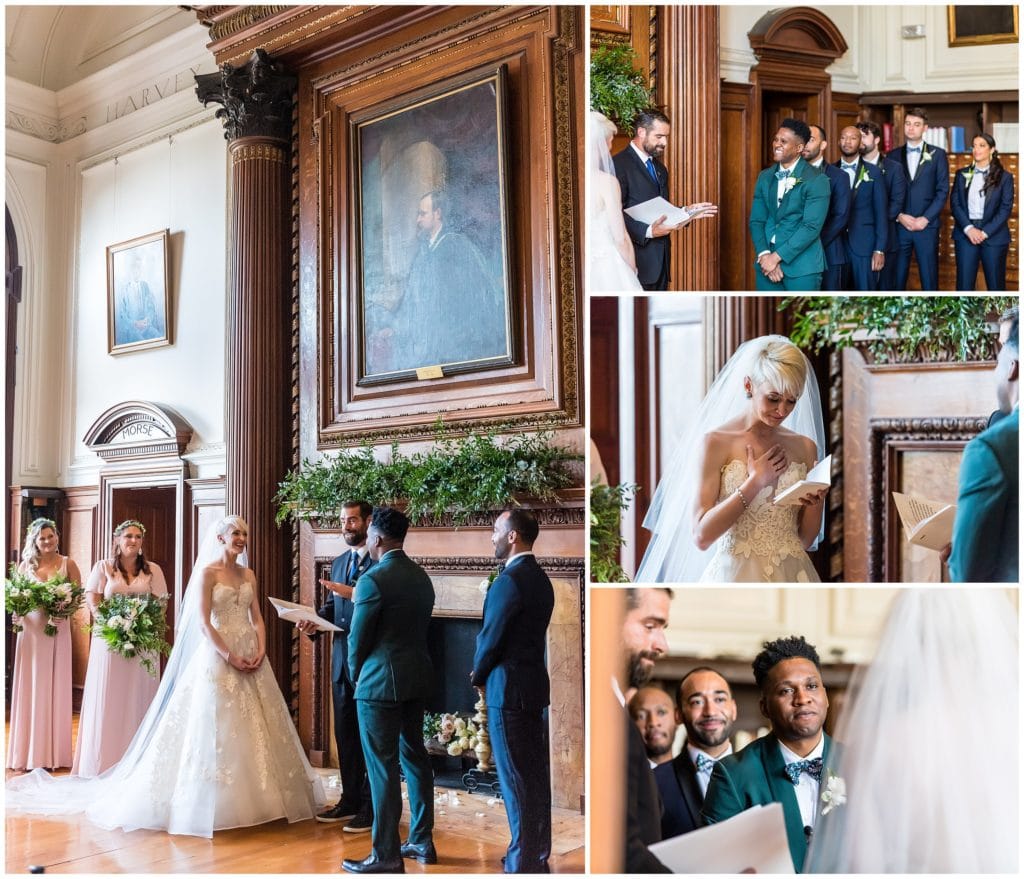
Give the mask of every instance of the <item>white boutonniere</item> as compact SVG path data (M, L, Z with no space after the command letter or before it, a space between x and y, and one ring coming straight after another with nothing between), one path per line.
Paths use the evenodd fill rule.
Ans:
M834 809L845 804L846 800L846 788L845 781L832 770L828 770L826 782L819 796L822 804L821 815L826 815Z
M975 173L975 166L973 163L964 171L966 187L969 188L972 180Z
M784 194L788 194L794 188L802 182L802 178L790 176L786 178L784 185Z
M866 164L862 163L853 187L855 190L864 182L870 182L870 176L868 172Z
M496 568L491 572L489 573L488 577L482 580L479 585L480 591L486 596L487 593L491 585L500 573L498 568Z
M922 153L920 161L921 164L932 161L932 153L928 150L926 146L922 146Z

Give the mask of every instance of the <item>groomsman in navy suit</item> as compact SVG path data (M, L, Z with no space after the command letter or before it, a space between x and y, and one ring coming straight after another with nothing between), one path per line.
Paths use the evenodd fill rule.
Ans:
M550 683L545 661L548 625L555 605L551 582L531 551L540 529L534 516L524 509L504 511L495 521L492 537L496 558L505 562L504 569L489 587L483 610L483 625L478 636L471 681L486 696L491 745L512 836L503 862L505 873L547 873L551 846L551 791L547 729L545 711L550 701Z
M949 192L948 160L945 150L923 142L927 126L927 112L919 106L906 111L904 126L906 144L892 152L891 157L903 166L908 181L908 193L905 207L899 218L899 249L896 283L899 290L906 290L912 254L916 257L922 290L933 291L938 289L939 216L946 203Z
M886 214L886 195L881 170L863 161L860 154L861 133L856 126L846 126L840 134L841 160L835 164L847 179L852 201L848 224L842 239L850 268L850 284L846 289L858 291L878 291L880 272L884 265L888 226Z
M842 240L846 227L851 203L849 186L844 174L824 160L828 145L825 130L816 124L809 124L811 135L803 151L803 158L813 167L828 176L830 187L830 198L828 212L820 236L826 259L826 268L822 278L821 290L836 291L846 289L844 282L849 270L847 254Z
M332 640L331 671L334 732L339 759L343 795L335 806L317 815L316 820L325 823L341 822L351 818L341 829L350 833L365 833L371 831L373 816L370 790L360 736L354 695L355 687L348 670L348 638L353 612L352 594L354 584L373 564L366 545L367 532L372 508L366 501L352 501L343 505L341 517L342 535L350 550L332 560L331 579L320 581L328 592L327 600L317 613L320 617L339 627ZM311 637L318 637L318 632L312 623L299 623L298 628Z
M880 273L879 289L883 291L897 291L896 280L899 246L899 225L897 219L904 210L907 192L907 180L902 165L888 157L883 157L880 152L882 133L878 125L872 121L858 122L856 128L861 132L861 152L864 162L878 169L885 187L886 201L887 229L884 264Z

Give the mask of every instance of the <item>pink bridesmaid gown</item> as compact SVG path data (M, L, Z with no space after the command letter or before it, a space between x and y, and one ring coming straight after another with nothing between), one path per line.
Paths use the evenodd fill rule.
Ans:
M94 636L91 640L72 774L87 777L99 775L120 761L137 730L158 688L159 680L148 673L137 659L130 660L109 652L105 642ZM101 593L104 599L115 593L166 595L167 589L162 571L155 563L149 561L150 575L142 573L129 584L120 573L104 559L94 566L85 587L87 592Z
M6 765L8 769L27 770L70 766L72 762L72 674L70 620L62 619L57 622L57 633L52 637L45 634L47 615L43 610L36 610L22 618L23 630L17 636L10 710L10 735ZM62 557L59 573L67 576L67 557ZM21 565L20 570L38 580L31 569Z

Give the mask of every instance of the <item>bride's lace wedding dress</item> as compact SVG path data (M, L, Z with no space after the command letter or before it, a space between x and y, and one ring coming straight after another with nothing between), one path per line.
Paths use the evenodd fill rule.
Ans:
M772 497L805 477L808 469L804 463L791 461L775 486L766 486L751 501L734 525L717 541L715 554L701 577L701 582L819 582L819 578L805 550L798 532L799 505L777 506L770 501ZM722 468L718 502L724 501L742 485L748 475L746 463L735 458Z
M58 779L24 776L7 797L21 810L58 814L84 811L89 819L103 828L148 829L210 837L213 831L255 825L282 818L292 822L312 818L325 799L320 780L308 762L269 664L265 661L253 672L240 672L219 656L205 636L186 662L176 686L165 695L167 703L144 750L130 767L122 766L78 789L75 779ZM218 582L212 589L211 622L232 653L246 658L256 654L259 639L248 614L254 586L246 581L238 589Z

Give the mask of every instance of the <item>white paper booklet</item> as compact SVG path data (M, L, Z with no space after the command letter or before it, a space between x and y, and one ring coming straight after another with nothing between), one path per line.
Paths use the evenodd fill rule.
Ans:
M782 803L772 803L766 806L754 806L729 819L649 846L650 851L674 873L733 873L750 872L776 874L794 874L794 869L788 845Z
M280 618L295 623L302 621L312 621L321 631L341 632L340 628L318 616L313 608L290 602L270 596L269 601L276 609Z
M675 229L692 215L684 208L675 206L663 198L656 197L649 200L625 209L625 213L631 217L649 226L662 217L666 216L665 225Z
M893 491L893 497L909 543L940 551L951 542L956 511L956 505L933 501Z
M791 505L798 504L803 496L831 486L831 467L832 455L830 454L810 470L804 478L776 495L773 501L776 505Z

